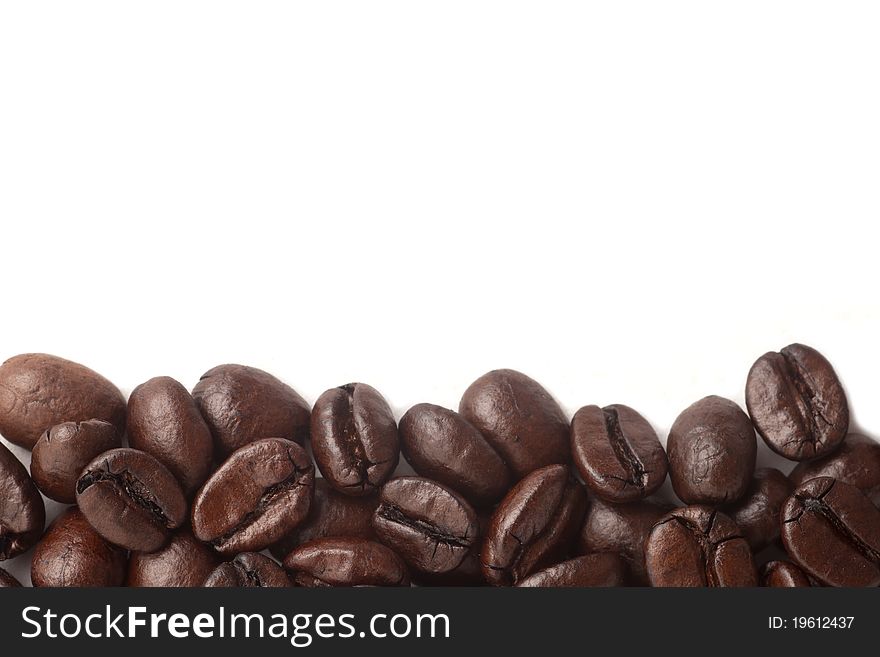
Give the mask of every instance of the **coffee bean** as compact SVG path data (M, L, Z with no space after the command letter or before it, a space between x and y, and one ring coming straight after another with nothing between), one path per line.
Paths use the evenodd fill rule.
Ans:
M709 396L693 404L678 416L669 433L667 444L671 482L676 493L685 504L723 505L734 502L745 494L755 469L757 445L754 429L746 414L732 401L715 396Z
M392 411L380 393L366 384L353 383L328 390L316 401L311 418L311 444L316 463L324 478L339 491L351 495L360 496L373 494L392 475L399 461L399 444L398 431Z
M308 437L310 410L304 399L291 388L273 376L256 368L233 364L219 365L205 373L192 391L192 395L213 436L218 456L225 457L247 444L257 440L272 437L284 438L303 444Z
M477 506L487 506L499 500L511 486L511 474L501 455L487 441L477 429L458 413L436 405L423 403L410 408L400 420L401 446L407 461L417 473L453 489Z
M260 587L275 588L283 588L292 586L290 580L282 568L273 560L259 553L248 552L237 555L232 561L221 564L209 575L204 583L204 587L227 587L250 588Z
M297 547L284 559L284 567L289 571L296 586L307 587L401 586L409 586L410 580L406 565L400 557L381 543L353 537L340 538L330 537L315 540Z
M43 500L24 466L9 449L0 443L0 561L12 558L28 550L39 540L45 525L45 508Z
M477 429L503 458L517 480L542 466L567 463L570 459L569 438L569 422L559 405L541 385L524 374L511 370L494 370L480 377L466 390L460 402L459 413Z
M759 433L770 448L786 458L799 461L821 457L834 451L846 435L849 424L849 412L845 392L831 364L816 350L801 344L792 344L777 352L768 352L756 361L749 372L746 387L746 402L749 413Z
M429 573L419 572L413 573L414 582L421 586L446 587L467 587L486 586L487 584L483 576L479 553L480 544L475 544L458 567L450 571L442 573Z
M645 563L645 543L655 524L673 508L671 505L649 499L625 504L613 504L594 497L590 502L578 541L578 554L588 554L598 552L609 552L619 554L627 563L629 571L629 581L636 586L646 586L650 584Z
M656 433L647 421L636 411L624 405L613 405L602 408L593 405L581 408L573 417L571 429L571 442L574 462L589 489L597 496L611 502L630 502L645 498L655 492L665 481L668 468L667 456Z
M509 586L517 583L536 570L565 556L585 514L587 502L583 486L571 479L568 467L563 465L549 465L532 472L515 485L498 506L491 518L482 547L481 560L485 579L494 586Z
M88 420L81 422L66 422L56 425L44 432L33 448L30 470L35 484L47 497L66 504L73 504L76 500L76 482L85 467L94 459L105 452L122 446L121 438L115 426L102 420Z
M126 563L126 553L103 538L96 532L78 508L72 506L54 521L36 547L31 566L31 577L34 587L112 587L121 586L125 577Z
M396 552L412 567L422 572L437 573L449 572L460 565L479 536L479 527L477 515L470 505L459 495L445 486L421 477L401 477L385 483L380 493L380 503L373 517L373 526L378 538Z
M19 581L4 569L0 567L0 588L5 588L22 587Z
M771 561L766 564L762 570L761 582L764 587L784 588L803 587L811 587L811 583L808 577L799 567L792 563L787 561Z
M742 537L736 524L724 514L706 506L689 506L671 511L655 525L646 543L646 566L652 586L660 587L757 587L757 576L751 551L746 540Z
M625 585L627 567L625 562L619 555L609 552L591 554L582 556L562 562L534 573L516 584L520 587L620 587Z
M47 354L23 354L9 359L0 366L0 433L12 443L31 449L43 433L52 426L68 421L105 420L115 425L120 434L125 430L126 407L125 400L119 390L106 379L83 365Z
M129 448L118 448L104 453L87 465L77 482L76 489L77 504L88 521L102 537L118 546L136 551L151 552L160 549L168 540L173 530L181 526L186 519L187 504L179 484L170 472L155 458L144 452Z
M234 452L208 480L195 497L192 512L193 534L200 540L211 544L223 555L262 550L276 542L291 531L307 517L314 490L314 467L304 449L294 442L281 438L268 438L248 444Z
M880 585L880 512L858 488L829 477L817 477L799 486L783 507L782 539L787 553L805 571L829 586L851 587L856 586L874 587Z
M378 495L366 497L354 497L340 493L333 488L322 478L315 479L314 494L306 520L296 527L270 548L273 556L281 560L298 545L323 537L356 537L375 539L372 522L373 514L379 503Z
M872 500L874 504L880 506L880 443L866 436L858 434L849 434L837 450L829 455L812 461L799 463L788 476L796 487L815 477L827 476L857 487Z
M743 497L732 505L725 508L724 512L735 522L755 554L778 540L780 535L780 510L794 489L790 480L779 470L772 468L762 468L756 470L750 486Z
M129 559L126 586L133 587L201 587L208 576L219 563L219 558L212 548L197 540L188 529L181 529L173 535L165 547L153 553L132 553Z
M189 392L180 383L169 377L156 377L135 388L129 397L127 429L129 445L152 455L166 466L177 479L188 498L205 482L212 468L213 445L211 433Z

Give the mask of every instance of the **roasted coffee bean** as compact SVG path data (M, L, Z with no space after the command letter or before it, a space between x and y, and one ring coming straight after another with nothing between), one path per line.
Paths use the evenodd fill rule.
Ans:
M798 487L782 509L782 538L787 554L806 572L829 586L850 587L858 586L873 587L880 585L880 512L858 488L829 477L819 477L810 480Z
M735 522L754 553L758 552L778 540L780 535L780 510L794 489L790 480L779 470L772 468L761 468L756 470L750 486L743 497L735 503L725 508L724 512Z
M813 461L799 463L790 473L789 478L796 487L815 477L824 476L830 477L859 488L876 505L880 506L880 443L868 437L858 434L849 434L835 452Z
M218 456L225 457L245 445L260 439L275 437L285 438L303 444L308 437L310 410L304 399L290 387L266 372L252 367L231 364L217 366L205 373L192 391L192 395L213 436Z
M803 587L811 587L811 583L808 577L799 567L792 563L787 561L770 561L763 567L761 580L764 587L784 588Z
M84 516L100 535L114 544L134 551L153 552L164 546L173 531L186 521L187 504L179 484L165 466L147 453L129 448L118 448L104 453L87 465L77 482L77 502Z
M204 583L204 587L243 587L250 588L259 587L276 588L291 587L291 582L287 575L280 565L270 558L258 553L247 552L237 555L232 561L221 564L208 576Z
M564 464L570 460L569 436L569 422L559 405L541 385L524 374L511 370L494 370L480 377L466 390L460 402L459 413L477 429L503 458L517 480L541 467L552 464Z
M316 463L324 478L339 491L354 496L372 495L392 475L399 461L399 444L398 431L392 411L380 393L366 384L354 383L325 391L316 402L311 417L311 445Z
M846 435L849 424L849 411L845 392L831 364L816 350L801 344L792 344L777 352L768 352L756 361L749 373L746 386L746 402L749 413L758 431L769 447L781 455L792 460L801 461L821 457L834 451Z
M210 573L219 565L220 561L215 551L210 547L196 539L188 529L182 529L173 535L167 545L160 550L152 553L132 553L129 560L126 585L130 587L201 587Z
M267 438L246 445L232 454L208 480L195 497L192 513L193 532L198 539L211 544L223 555L262 550L275 543L295 528L307 517L314 490L314 467L304 449L294 442L281 438Z
M734 502L745 494L755 469L757 445L754 429L746 414L732 401L715 396L709 396L693 404L678 416L669 433L667 444L671 482L676 493L685 504L723 505Z
M297 547L284 559L284 567L289 571L296 586L307 587L397 586L409 586L410 580L406 565L396 553L380 543L359 538L331 538L318 539Z
M563 465L549 465L534 471L521 480L505 497L492 515L481 550L481 561L485 579L494 586L509 586L517 583L536 570L565 556L576 533L582 522L587 505L586 494L582 486L571 478L568 467Z
M625 561L618 554L608 552L585 555L565 561L536 572L521 581L517 586L522 587L620 587L625 585L627 568Z
M270 548L273 556L281 560L298 545L323 537L357 537L369 539L376 539L372 523L373 514L379 503L378 495L366 497L354 497L338 492L322 478L315 479L314 494L306 520L296 527Z
M122 446L121 438L115 426L109 422L94 419L81 422L66 422L56 425L44 432L33 448L30 470L35 484L47 497L66 504L74 504L76 499L76 483L84 468L94 459L105 452Z
M2 568L0 568L0 588L4 588L21 587L20 582L8 572Z
M28 550L39 540L45 525L45 508L43 500L24 466L9 449L0 442L0 561L12 558Z
M402 557L411 566L421 572L438 573L448 572L458 567L470 551L479 536L479 527L477 514L463 498L449 488L428 479L417 477L401 477L385 483L380 493L380 503L373 517L373 526L378 538Z
M645 543L655 524L673 508L671 505L648 499L637 502L622 504L613 504L594 497L590 502L578 541L577 553L586 554L601 552L609 552L619 554L626 562L629 568L629 582L635 586L649 586L650 582L647 574L645 562Z
M511 486L511 473L500 454L491 446L478 430L458 413L436 405L423 403L410 408L400 420L400 433L402 450L407 461L417 473L449 487L458 492L476 506L487 506L499 500Z
M211 433L189 392L180 383L169 377L156 377L135 388L129 397L127 429L129 445L152 455L165 465L177 479L188 498L205 482L212 468L213 444Z
M445 587L465 587L486 586L487 584L483 576L479 555L479 544L473 546L459 566L453 570L443 573L429 573L417 572L413 574L414 582L420 586Z
M667 456L656 433L647 421L636 411L624 405L613 405L602 408L594 405L581 408L573 417L571 429L571 443L574 462L589 489L597 496L610 502L630 502L645 498L655 492L665 481L668 468Z
M100 537L77 507L71 507L54 521L36 547L31 566L31 577L34 587L114 587L123 585L126 568L126 552Z
M0 366L0 433L9 441L30 450L43 433L52 426L69 421L84 421L95 418L112 422L121 434L125 427L126 405L122 394L111 382L85 366L48 354L23 354L9 359Z
M707 506L689 506L671 511L655 525L646 543L646 565L651 584L656 587L757 587L757 576L752 554L747 542L741 535L737 526L729 517Z

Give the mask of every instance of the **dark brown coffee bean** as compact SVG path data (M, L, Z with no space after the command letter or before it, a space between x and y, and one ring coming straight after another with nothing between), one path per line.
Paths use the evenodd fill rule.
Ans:
M63 422L101 419L113 423L121 435L125 428L126 404L121 392L109 381L92 370L80 364L47 354L23 354L9 359L0 366L0 434L13 443L31 449L45 430Z
M385 483L380 493L380 503L373 517L373 526L378 538L402 557L412 567L422 572L437 573L448 572L458 567L470 551L479 536L479 525L476 513L464 499L452 490L433 481L419 477L401 477Z
M260 439L275 437L285 438L303 444L308 439L310 410L304 399L290 387L266 372L252 367L231 364L217 366L205 373L192 391L192 395L213 436L218 456L225 457L245 445Z
M204 584L205 587L227 587L250 588L260 587L273 588L283 588L291 586L291 582L284 570L273 560L261 554L249 552L237 555L232 561L221 564L208 576Z
M458 492L476 506L485 506L497 501L506 493L511 484L511 474L501 455L489 444L479 431L458 413L432 404L418 404L407 411L400 421L401 446L407 461L417 473L449 487Z
M808 577L799 567L792 563L787 561L771 561L766 564L762 570L762 575L761 580L764 587L784 588L803 587L811 587L811 583Z
M655 524L672 509L672 505L650 500L621 504L613 504L594 497L590 502L580 534L577 551L581 554L608 552L619 554L626 562L629 568L629 581L635 586L650 586L645 563L645 543Z
M427 573L419 572L413 574L414 582L421 586L444 587L467 587L486 586L487 584L483 576L479 553L479 544L473 546L471 550L459 566L453 570L443 573Z
M789 478L796 487L815 477L824 476L830 477L859 488L876 505L880 505L880 443L866 436L858 434L849 434L835 452L813 461L799 463L790 473Z
M30 470L35 483L44 494L54 500L72 505L76 499L76 483L84 468L94 459L104 452L123 446L120 436L114 424L100 420L89 420L82 422L67 422L56 425L44 432L33 448Z
M723 505L734 502L745 494L755 469L757 445L754 429L746 414L732 401L716 396L709 396L693 404L678 416L669 433L667 444L671 482L676 493L685 504Z
M9 449L0 443L0 561L12 558L28 550L39 540L45 525L45 508L43 500L24 466Z
M402 586L409 586L410 580L406 566L402 559L390 549L380 543L359 538L331 538L316 539L298 547L284 559L284 567L290 572L295 585L303 587Z
M880 511L855 487L828 477L817 477L799 486L783 507L782 539L787 553L805 571L829 586L852 587L856 586L873 587L880 585Z
M0 568L0 588L6 588L21 587L20 582L8 572L2 568Z
M655 492L665 481L668 468L667 456L656 433L647 421L636 411L624 405L612 405L602 408L595 406L585 406L576 413L572 421L571 432L571 443L574 462L589 489L597 496L611 502L630 502L645 498Z
M373 514L379 503L378 495L366 497L354 497L340 493L333 488L322 478L317 478L315 482L314 495L306 520L296 527L270 548L273 556L281 560L298 545L323 537L357 537L369 539L376 539L372 523Z
M778 540L780 535L780 510L794 489L790 480L779 470L772 468L762 468L756 470L751 483L744 496L734 504L725 508L724 512L735 522L755 554Z
M132 553L129 560L126 586L133 587L201 587L208 575L221 563L216 553L212 548L197 540L188 529L182 529L173 535L167 545L160 550L152 553Z
M568 467L563 465L550 465L536 470L525 477L506 495L493 514L482 546L481 559L485 579L494 586L509 586L517 583L536 570L565 556L583 519L587 503L585 491L581 485L571 479Z
M626 584L627 565L619 555L610 552L585 555L563 562L536 572L518 583L518 587L620 587Z
M734 522L724 514L706 506L689 506L671 511L655 525L646 544L646 566L652 586L659 587L755 587L758 583L755 566L750 548Z
M511 370L494 370L480 377L466 390L460 402L459 413L477 429L504 459L515 478L519 479L536 469L551 464L564 464L570 460L569 436L569 422L559 405L541 385L524 374Z
M36 547L31 566L31 577L34 587L112 587L121 586L125 577L126 565L126 552L100 537L77 507L71 507L54 521Z
M314 490L314 467L304 449L296 443L280 438L267 438L246 445L232 454L208 480L195 497L192 512L192 530L198 539L211 544L223 555L262 550L276 542L295 528L307 517Z
M324 478L339 491L349 495L360 496L373 494L392 475L399 461L399 441L397 428L392 411L380 393L366 384L353 383L325 391L316 402L311 417L311 444L316 463Z
M135 388L129 397L127 426L129 445L152 455L165 465L178 480L188 498L206 480L212 468L213 444L211 433L189 392L180 383L169 377L156 377Z
M769 447L784 457L799 461L821 457L834 451L846 435L849 424L849 411L845 392L831 364L816 350L801 344L792 344L778 352L768 352L756 361L749 372L746 388L746 402L749 413L758 431Z
M149 454L130 448L121 448L108 451L93 460L84 470L77 482L77 502L82 513L99 534L116 545L135 551L150 552L160 549L168 540L173 530L179 528L186 520L187 504L179 484L166 467Z

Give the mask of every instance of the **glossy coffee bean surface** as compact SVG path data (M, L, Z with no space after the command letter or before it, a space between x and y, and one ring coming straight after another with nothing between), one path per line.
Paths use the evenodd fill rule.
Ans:
M403 586L410 586L410 577L406 564L394 551L379 542L353 537L332 538L317 539L297 547L284 560L284 567L290 574L296 586L305 587Z
M35 484L49 498L67 504L73 504L76 500L76 483L84 468L94 459L103 453L112 449L122 447L122 443L119 433L114 425L106 421L93 419L81 422L66 422L56 425L44 432L33 448L30 470Z
M372 495L391 476L398 464L400 448L397 425L390 407L378 391L366 384L354 383L325 391L316 402L311 417L311 445L317 466L325 479L340 492L356 496Z
M857 487L873 501L875 505L880 505L880 443L869 437L859 434L849 434L835 451L823 457L814 460L798 463L789 476L794 486L799 486L809 480L821 476L827 476Z
M283 588L291 586L290 579L281 566L276 562L267 556L257 553L248 552L239 554L231 561L219 565L207 578L204 583L204 587L268 588Z
M230 556L242 552L260 551L277 542L306 519L314 492L314 467L304 449L296 443L282 438L268 438L247 444L231 455L209 479L196 495L192 510L192 526L194 535L200 540L211 544L221 554Z
M43 500L24 466L9 449L0 443L0 561L13 558L29 549L40 539L45 525L45 508Z
M620 555L610 553L595 553L574 558L538 571L522 580L517 586L524 587L617 587L625 586L627 567Z
M152 552L164 546L173 532L186 521L187 503L179 484L166 467L149 454L130 448L117 448L104 453L87 465L77 482L76 489L77 504L87 520L102 537L116 545L133 551Z
M31 450L45 430L64 422L79 422L94 419L105 420L115 425L120 434L125 430L126 402L118 388L102 376L83 365L48 354L22 354L9 359L0 366L0 435L13 443Z
M308 439L310 411L309 406L298 393L271 374L256 368L234 364L226 364L215 367L204 374L192 391L192 396L213 435L217 457L223 458L240 448L257 440L273 437L280 437L303 444Z
M602 408L595 406L585 406L574 415L571 427L571 442L574 461L584 481L593 494L607 501L618 503L635 501L646 497L657 491L666 479L668 467L667 457L656 433L650 425L639 413L625 405L612 405Z
M782 538L787 553L797 565L824 584L841 587L875 587L880 585L880 512L863 493L855 487L828 477L819 477L810 480L798 487L787 501L782 510Z
M749 372L746 387L746 402L749 413L759 433L771 449L791 460L802 461L820 457L833 452L845 437L849 426L849 412L847 399L842 385L830 363L816 350L801 344L792 344L777 352L768 352L756 361Z
M175 533L163 548L153 553L132 552L129 559L125 586L134 587L201 587L208 576L220 562L218 555L211 547L197 540L188 529L182 529Z
M652 586L659 587L754 587L759 583L751 550L734 522L724 514L706 506L689 506L671 511L655 525L646 543L646 567Z
M777 541L780 536L780 511L794 488L791 481L780 471L774 468L760 468L755 471L753 479L743 497L732 505L724 508L724 512L735 522L754 553L758 552Z
M677 496L687 504L723 505L734 502L744 495L750 483L755 469L757 450L757 443L754 429L748 417L735 402L716 396L709 396L694 403L680 414L671 427L667 441L670 479Z
M761 572L761 585L765 587L778 588L786 588L811 587L812 585L806 573L793 563L786 561L771 561L764 566Z
M204 483L211 471L213 455L213 440L209 429L190 394L182 384L169 377L156 377L138 386L133 390L129 399L127 429L129 445L133 448L149 453L166 466L177 479L188 498Z
M504 369L491 371L478 379L466 390L460 402L459 413L476 428L502 457L516 479L522 478L531 472L546 465L568 463L570 459L569 436L569 422L559 405L541 385L529 377L517 371Z

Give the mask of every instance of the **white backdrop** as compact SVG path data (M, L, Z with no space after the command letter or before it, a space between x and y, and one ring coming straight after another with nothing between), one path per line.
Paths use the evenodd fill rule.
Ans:
M359 379L380 388L398 413L423 400L454 407L468 382L492 367L516 367L543 382L570 412L587 403L628 403L665 433L679 411L707 393L742 401L745 376L755 357L796 340L811 344L829 356L847 387L857 427L880 434L877 337L880 333L875 225L880 209L879 5L872 2L479 2L112 2L0 2L0 359L26 351L45 351L83 362L116 382L126 392L153 375L172 375L189 387L215 363L238 362L262 367L285 379L310 401L332 386ZM26 579L28 555L11 562L12 572Z

